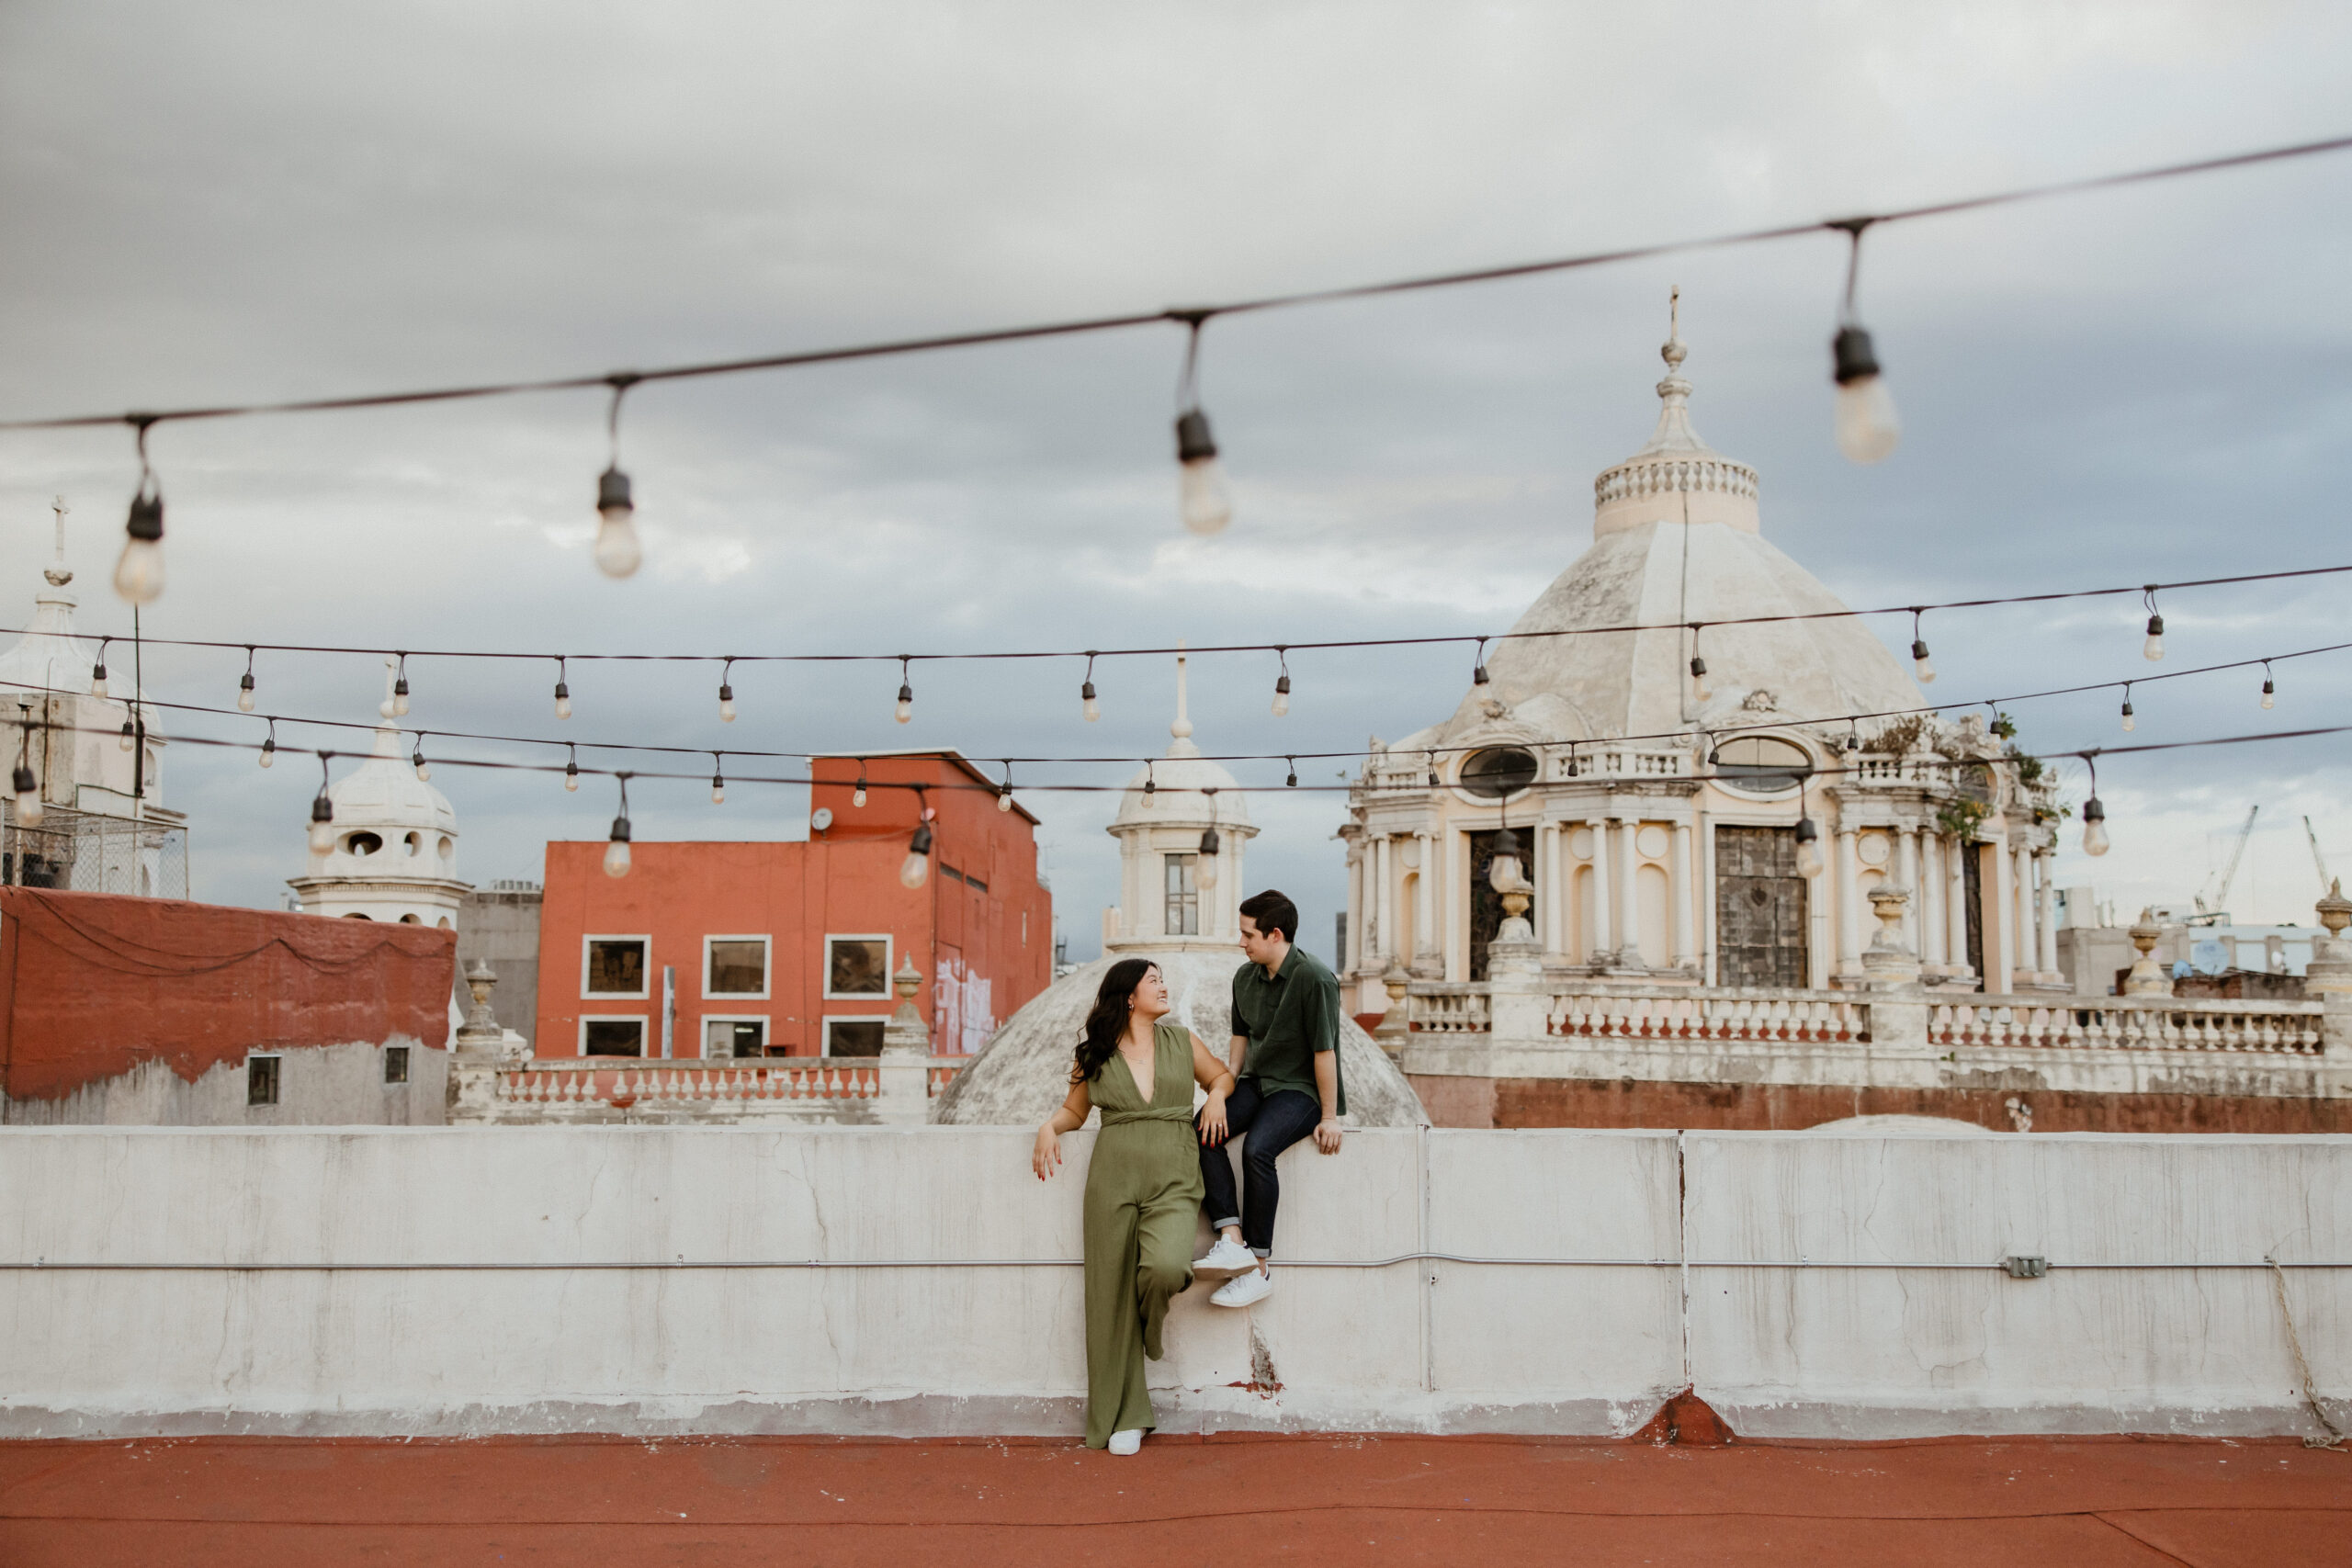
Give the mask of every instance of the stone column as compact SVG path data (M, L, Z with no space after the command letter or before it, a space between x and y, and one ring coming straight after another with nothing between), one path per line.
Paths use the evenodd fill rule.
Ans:
M1394 887L1394 839L1385 832L1374 841L1374 891L1369 901L1374 912L1366 931L1371 940L1365 956L1366 967L1385 969L1386 960L1396 950L1393 928Z
M1432 886L1440 880L1439 854L1434 835L1426 829L1416 832L1419 865L1416 884L1416 922L1412 972L1432 977L1442 972L1441 943L1435 923Z
M2013 927L2012 964L2018 982L2030 984L2037 964L2030 858L2027 847L2020 842L2010 851L2012 883L2010 892L2015 913Z
M1968 958L1966 941L1966 905L1965 856L1976 852L1972 842L1956 835L1945 842L1945 888L1948 908L1947 923L1948 974L1965 980L1977 978Z
M2043 849L2034 852L2033 859L2039 873L2037 887L2038 937L2037 966L2045 984L2057 985L2063 978L2058 966L2054 899L2054 857L2052 851Z
M1859 974L1860 952L1858 829L1841 823L1836 834L1837 913L1838 973L1850 980Z
M1696 968L1701 961L1694 933L1693 908L1695 895L1692 886L1692 828L1688 821L1674 824L1670 868L1670 897L1672 902L1673 963L1678 968Z
M2015 909L2012 861L2005 844L1996 844L1988 859L1991 871L1990 886L1984 889L1982 904L1984 950L1987 971L1983 980L1987 993L2005 994L2014 990Z
M1363 895L1362 848L1359 843L1351 846L1347 860L1348 879L1347 893L1348 930L1347 952L1340 955L1340 973L1351 973L1361 967L1363 920Z
M1564 952L1565 933L1565 883L1562 867L1562 824L1544 822L1537 829L1537 852L1540 867L1538 915L1545 964L1566 962Z
M1948 960L1946 931L1947 899L1943 872L1942 840L1932 829L1922 828L1919 837L1920 871L1918 880L1913 885L1917 889L1921 934L1923 974L1931 976L1943 975Z
M1917 828L1903 825L1893 833L1893 863L1889 869L1893 881L1908 894L1921 886ZM1902 919L1901 938L1904 945L1917 958L1924 950L1916 897L1906 897L1901 907Z
M1617 818L1619 837L1612 863L1615 908L1613 921L1616 931L1616 949L1620 966L1634 966L1643 963L1638 945L1638 909L1635 874L1639 861L1635 843L1639 823L1632 818Z
M1594 918L1593 921L1591 962L1604 965L1613 961L1617 939L1614 925L1615 911L1612 886L1609 821L1596 817L1587 823L1593 843L1592 876Z
M877 1072L876 1113L882 1122L898 1124L921 1123L929 1120L929 1073L933 1051L928 1028L913 1004L922 978L909 956L893 976L893 989L899 998L899 1006L885 1025Z

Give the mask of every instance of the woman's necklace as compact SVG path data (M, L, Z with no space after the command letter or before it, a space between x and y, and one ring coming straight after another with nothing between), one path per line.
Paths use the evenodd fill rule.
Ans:
M1137 1052L1130 1037L1123 1036L1119 1047L1120 1054L1129 1068L1131 1077L1143 1100L1148 1105L1153 1098L1156 1077L1155 1051L1152 1043L1147 1043Z

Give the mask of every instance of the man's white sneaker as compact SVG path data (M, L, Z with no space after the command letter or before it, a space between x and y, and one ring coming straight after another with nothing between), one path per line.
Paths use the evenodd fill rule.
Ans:
M1210 1299L1213 1304L1231 1308L1246 1307L1269 1296L1273 1288L1270 1274L1260 1272L1253 1267L1249 1272L1238 1275L1212 1294Z
M1213 1272L1238 1273L1245 1269L1255 1271L1257 1258L1247 1247L1228 1238L1221 1236L1206 1254L1193 1263L1194 1272Z
M1127 1429L1114 1433L1108 1442L1108 1453L1118 1456L1133 1456L1138 1452L1144 1434L1142 1429Z

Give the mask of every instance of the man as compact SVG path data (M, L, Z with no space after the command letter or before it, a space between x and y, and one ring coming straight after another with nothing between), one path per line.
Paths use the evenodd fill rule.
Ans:
M1233 1271L1234 1277L1210 1297L1215 1305L1241 1308L1265 1298L1273 1289L1269 1265L1278 1196L1276 1156L1311 1133L1323 1154L1339 1152L1345 1103L1339 1055L1340 987L1333 972L1295 944L1298 916L1292 899L1270 889L1240 903L1240 944L1248 960L1233 979L1230 1061L1238 1084L1226 1104L1229 1138L1244 1135L1245 1194L1237 1203L1232 1164L1225 1145L1203 1144L1204 1204L1220 1237L1194 1269Z

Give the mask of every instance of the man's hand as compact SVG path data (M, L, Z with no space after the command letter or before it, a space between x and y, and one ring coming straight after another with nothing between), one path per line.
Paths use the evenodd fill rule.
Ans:
M1342 1130L1340 1118L1327 1115L1316 1127L1314 1134L1315 1141L1320 1152L1328 1156L1339 1152L1342 1140Z

